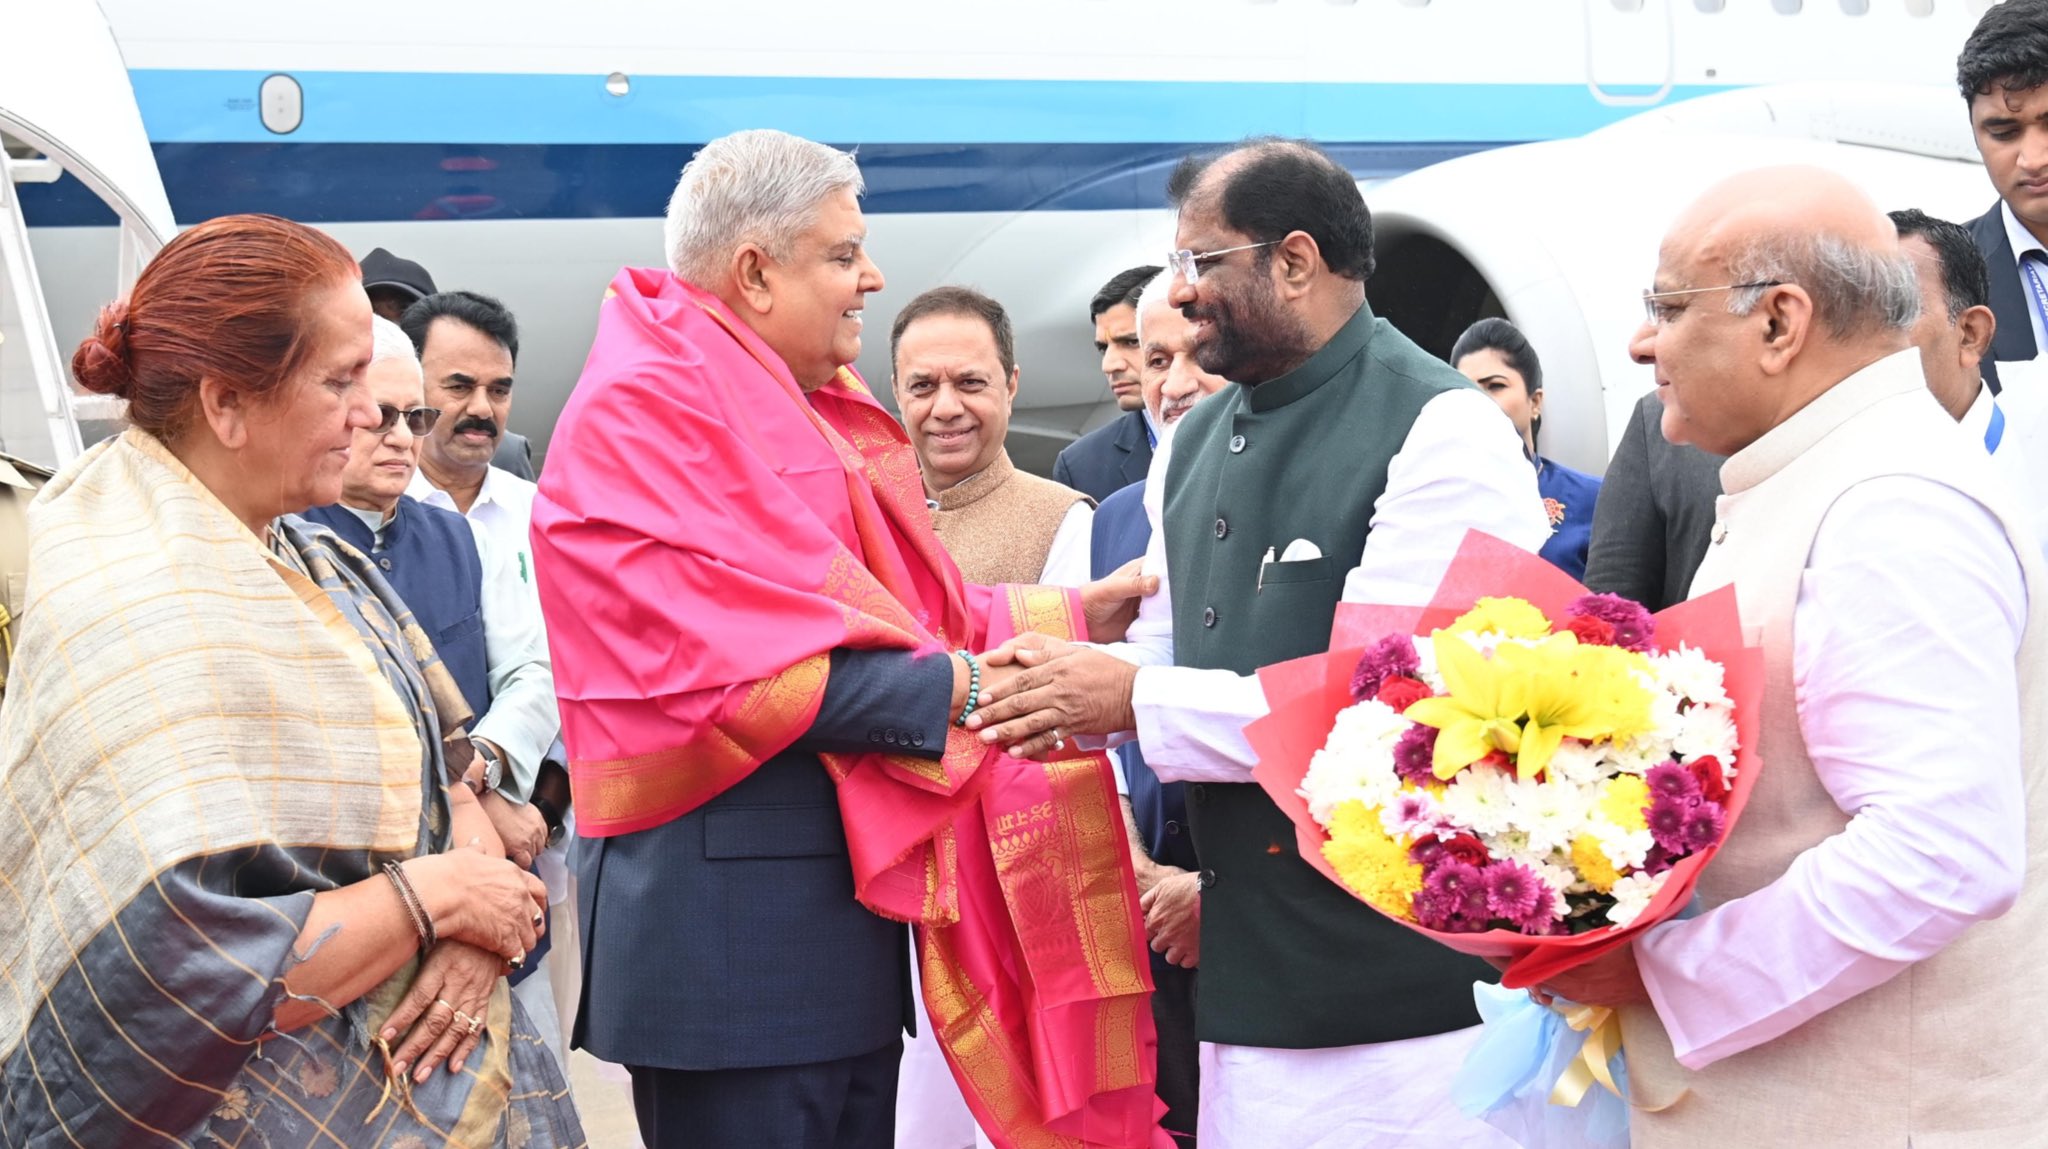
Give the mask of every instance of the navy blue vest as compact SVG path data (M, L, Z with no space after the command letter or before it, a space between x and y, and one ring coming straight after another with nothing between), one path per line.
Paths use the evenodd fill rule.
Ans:
M474 713L481 716L491 704L487 652L481 614L482 568L471 526L462 516L401 495L394 518L383 530L383 546L378 548L374 531L346 507L338 505L310 509L303 517L332 529L341 539L372 558L431 640Z

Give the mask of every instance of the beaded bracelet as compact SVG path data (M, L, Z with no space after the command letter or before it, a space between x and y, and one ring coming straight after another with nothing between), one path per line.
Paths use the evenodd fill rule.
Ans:
M965 728L969 716L974 712L978 705L981 671L975 656L964 650L954 652L968 665L970 676L967 697L961 714L955 724Z
M423 950L432 948L438 940L432 920L399 864L395 862L385 862L382 868L385 875L392 883L421 940Z

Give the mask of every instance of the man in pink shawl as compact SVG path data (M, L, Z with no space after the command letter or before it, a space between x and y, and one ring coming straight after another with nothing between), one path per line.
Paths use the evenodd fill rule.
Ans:
M863 298L883 285L864 248L860 174L850 156L776 131L746 131L712 142L685 167L666 221L671 270L623 270L608 291L586 369L557 427L533 516L533 542L575 792L586 981L573 1043L630 1068L642 1135L649 1146L889 1149L902 1027L914 1019L902 923L914 925L926 1007L971 1109L997 1146L1159 1147L1143 927L1107 762L1076 750L1046 762L1016 761L986 747L958 724L1008 667L985 667L973 656L1029 629L1076 640L1120 630L1139 587L1136 572L1083 589L967 586L932 534L912 451L901 428L848 366L859 354Z

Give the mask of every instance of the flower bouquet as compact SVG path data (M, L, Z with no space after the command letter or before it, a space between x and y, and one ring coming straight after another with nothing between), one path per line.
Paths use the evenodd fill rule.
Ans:
M1271 713L1245 728L1260 761L1253 775L1296 826L1301 857L1376 910L1460 952L1504 961L1503 986L1525 988L1607 953L1686 906L1699 873L1733 826L1755 781L1756 718L1763 676L1760 650L1745 646L1731 588L1656 614L1617 596L1593 594L1542 559L1489 535L1469 533L1427 608L1340 604L1329 652L1260 670Z

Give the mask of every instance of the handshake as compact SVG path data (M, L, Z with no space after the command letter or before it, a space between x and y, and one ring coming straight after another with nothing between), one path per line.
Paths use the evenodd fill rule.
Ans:
M1078 735L1108 735L1134 727L1131 700L1137 666L1088 646L1027 632L980 656L980 693L965 725L985 743L1002 747L1013 757L1042 758L1065 748L1067 740ZM1137 613L1140 601L1158 589L1158 577L1140 575L1141 560L1133 560L1115 572L1080 589L1090 638L1096 642L1120 642ZM964 707L967 684L964 664L956 669L955 713Z

